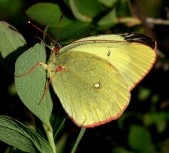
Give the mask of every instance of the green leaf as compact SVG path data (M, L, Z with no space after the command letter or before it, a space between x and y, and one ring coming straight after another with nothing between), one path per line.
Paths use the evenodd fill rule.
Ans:
M51 25L55 26L58 25L61 14L62 14L58 5L53 3L38 3L31 6L31 7L26 10L26 15L31 19L35 21L44 25Z
M167 127L167 123L169 120L169 113L167 110L166 112L162 112L150 113L145 114L143 120L145 125L148 126L156 125L157 131L160 133L164 132L164 131Z
M65 31L62 33L67 33L66 29L65 28L69 27L73 28L72 25L73 22L74 24L74 21L70 20L64 16L61 21L59 35L59 38L57 33L58 29L58 26L60 21L60 17L62 13L60 10L59 6L57 4L49 3L38 3L34 5L27 9L26 13L29 18L43 25L48 25L47 29L47 33L51 35L52 35L53 38L60 39L64 38L69 39L66 37L68 36L64 34L62 38L60 36L62 36L62 34L60 34L60 32ZM69 31L73 34L72 30Z
M113 8L110 12L103 17L98 23L98 25L104 27L105 28L109 28L117 23L117 17L116 10Z
M7 20L11 22L16 22L14 23L20 22L21 24L21 20L23 19L19 18L20 17L22 16L23 18L23 14L21 13L23 9L23 8L25 5L24 1L22 0L16 0L12 1L4 0L0 0L0 8L1 20ZM20 16L18 17L18 15Z
M116 5L116 9L118 17L127 17L125 16L130 17L131 15L130 9L131 3L130 5L130 0L120 0L118 1L117 1Z
M16 28L11 25L6 22L2 21L0 21L0 36L4 36L0 38L0 51L3 58L5 58L11 53L16 50L20 47L23 47L26 43L25 39L24 38L17 30Z
M107 1L103 0L100 0L98 1L108 7L112 7L118 0L105 0Z
M142 87L140 87L139 90L138 98L140 101L144 101L150 97L151 93L151 89Z
M21 150L26 152L35 153L39 152L44 153L53 153L51 148L46 140L43 138L36 132L28 128L24 125L18 121L9 117L1 115L0 118L0 140Z
M102 10L102 8L99 2L97 1L99 0L91 0L93 1L89 0L69 0L69 3L72 11L74 15L78 20L86 22L90 22L94 19L92 18L99 14Z
M26 48L26 42L23 36L11 25L6 22L2 21L0 21L0 36L3 36L0 39L0 50L1 58L7 67L11 69L11 72L13 72L14 68L14 64L16 60L16 59Z
M86 36L86 34L88 34L91 28L89 24L87 23L86 23L79 21L73 21L75 22L70 22L69 24L61 26L59 33L57 41L58 40L59 42L67 40L71 41L69 43L74 40L82 37ZM48 29L50 34L54 37L57 37L56 35L57 27L53 28L55 27L51 28Z
M49 88L46 92L44 96L43 95L45 90L46 84L48 81L46 75L46 70L40 64L36 66L35 65L39 62L46 63L46 52L44 46L39 44L36 44L36 45L25 52L17 59L15 66L15 82L17 91L21 99L26 106L27 107L45 124L50 128L50 124L49 120L51 115L52 109L53 106L51 97L49 92Z
M134 125L133 124L130 128L128 140L128 142L131 148L132 148L138 152L143 153L153 153L152 139L149 131L145 128L141 126Z

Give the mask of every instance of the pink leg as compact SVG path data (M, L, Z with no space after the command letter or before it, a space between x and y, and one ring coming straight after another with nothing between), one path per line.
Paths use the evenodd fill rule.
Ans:
M47 69L47 65L41 62L39 62L35 64L32 68L32 69L29 70L29 71L22 74L18 76L14 76L17 77L19 77L27 75L33 72L37 66L38 67L40 65L42 65L44 69Z

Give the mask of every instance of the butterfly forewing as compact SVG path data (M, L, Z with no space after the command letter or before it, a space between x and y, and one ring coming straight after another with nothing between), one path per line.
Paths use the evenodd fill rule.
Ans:
M93 37L94 36L81 39L61 49L61 52L74 51L80 52L79 51L92 54L104 59L111 63L121 74L124 78L127 83L130 90L133 89L136 84L148 73L156 59L156 54L154 50L155 48L151 48L153 43L154 43L154 47L155 47L155 43L151 38L147 37L143 40L149 42L151 42L151 46L149 46L145 43L141 43L143 42L138 40L141 38L137 39L135 38L133 41L129 40L125 40L125 37L118 35L99 35L101 36ZM129 39L128 36L127 39Z

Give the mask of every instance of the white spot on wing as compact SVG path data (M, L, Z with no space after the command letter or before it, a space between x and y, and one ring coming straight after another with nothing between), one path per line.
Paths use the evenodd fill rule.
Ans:
M100 84L99 83L95 83L95 86L94 84L95 88L99 88L100 86Z

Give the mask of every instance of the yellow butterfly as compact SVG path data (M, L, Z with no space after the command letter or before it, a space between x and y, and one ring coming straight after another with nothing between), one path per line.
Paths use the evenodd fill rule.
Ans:
M53 53L51 56L47 65L47 70L50 76L52 85L54 90L58 96L63 107L70 117L78 126L85 127L94 127L114 120L120 117L128 105L130 100L130 91L142 80L152 67L156 59L156 42L146 35L141 34L125 33L127 34L113 35L102 35L89 37L80 39L60 49L57 54Z

